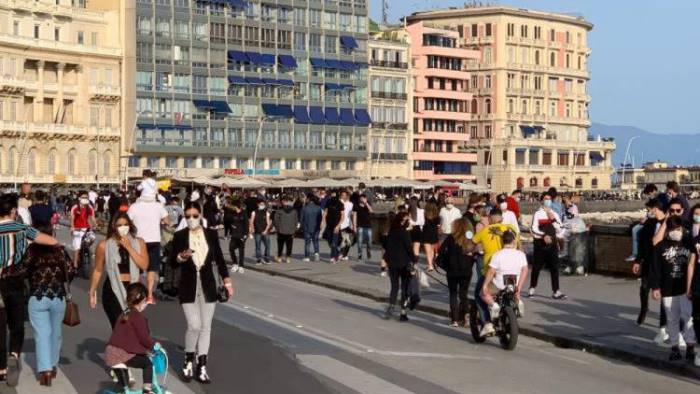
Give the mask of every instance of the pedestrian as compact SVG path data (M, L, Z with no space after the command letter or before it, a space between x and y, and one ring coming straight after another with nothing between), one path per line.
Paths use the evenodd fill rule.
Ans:
M72 245L74 252L74 257L73 261L76 267L80 266L80 251L83 237L89 228L97 228L94 209L90 205L87 191L80 191L78 195L79 196L78 203L71 208L70 215L70 221L71 225L70 229L72 236Z
M424 223L421 235L421 244L426 253L427 271L430 272L434 271L434 259L437 252L439 240L439 234L440 218L436 202L429 201L425 206L424 211Z
M459 218L451 223L451 232L443 242L438 255L444 260L449 293L451 326L465 325L468 308L468 292L475 260L474 255L476 251L476 246L473 241L474 232L470 222L462 218Z
M245 244L248 232L248 215L242 207L242 201L236 197L232 202L228 220L229 232L229 254L232 261L232 272L237 272L241 274L245 274ZM238 252L238 256L236 256L236 252Z
M24 283L21 279L24 274L21 263L30 241L42 245L54 246L58 244L57 240L50 236L40 232L33 227L17 222L18 198L16 194L5 194L0 196L0 295L3 306L0 310L0 382L5 381L11 387L18 385L19 377L20 356L24 340L25 308L27 304L27 295ZM9 349L9 358L7 335L8 327L10 332Z
M695 361L694 347L696 340L693 327L692 310L692 305L688 297L688 268L691 251L683 241L685 231L681 217L677 216L671 216L666 221L665 233L662 241L656 246L654 258L651 266L650 283L654 300L661 300L666 313L671 347L671 353L668 361L677 361L683 359L679 349L680 339L680 332L679 328L683 322L682 333L686 346L686 361Z
M54 210L51 205L48 204L47 195L43 190L37 190L34 194L34 201L30 207L28 208L31 216L32 225L36 228L50 226L52 218L54 214Z
M414 265L417 261L417 258L413 251L410 233L408 229L410 225L410 219L408 213L402 212L396 215L392 221L391 228L387 237L387 244L392 246L385 250L384 259L387 263L391 285L389 303L384 316L385 319L389 319L393 316L399 289L401 290L400 313L399 321L408 321L407 313L408 293L408 287L410 278L415 272Z
M534 297L538 283L539 274L542 268L546 266L550 271L552 294L552 298L558 300L563 300L568 297L560 291L559 284L559 249L557 241L557 235L562 224L560 216L552 208L553 204L552 193L543 193L541 196L541 206L535 213L532 218L531 231L534 241L533 262L533 266L528 293L529 297Z
M370 202L365 194L360 194L357 205L354 206L353 219L353 224L357 232L358 257L358 261L363 261L363 246L366 246L366 258L371 260L371 247L373 236L372 232L371 215L374 212Z
M18 208L27 209L32 205L33 201L31 189L31 185L25 181L21 186L18 200L17 205L18 203Z
M29 295L28 308L29 318L33 331L37 364L35 370L39 376L40 385L51 386L51 380L56 377L62 339L61 330L66 307L66 289L75 274L75 269L70 258L64 248L33 243L28 248L22 262L29 285ZM51 235L53 230L50 224L42 223L38 229L42 234Z
M329 198L326 204L323 215L324 228L323 237L328 243L330 248L330 260L331 264L335 264L339 261L340 255L339 247L340 243L340 229L345 215L344 210L344 205L340 198L336 194Z
M299 227L298 211L294 209L292 200L287 194L281 198L281 205L280 209L276 210L274 216L273 225L277 233L277 253L276 262L281 262L290 263L290 259L292 254L294 235ZM285 252L283 259L283 248Z
M149 292L149 303L155 303L155 299L154 294L156 285L159 281L160 270L162 261L161 258L162 242L161 225L169 226L170 224L168 211L164 207L156 198L139 199L128 208L127 213L137 230L136 236L144 240L148 253L147 282L147 288Z
M225 197L224 200L223 214L222 216L223 220L224 234L224 239L229 239L231 231L233 213L234 211L233 206L233 202L231 197Z
M90 308L95 309L97 304L97 288L104 272L107 274L102 290L102 304L112 329L123 310L127 307L126 300L126 287L133 283L138 282L140 270L146 270L149 266L149 258L146 241L137 236L137 229L127 213L117 213L107 230L107 238L98 243L95 255L95 267L92 274L89 291Z
M347 190L340 190L339 197L343 205L343 214L340 223L339 239L340 259L345 261L348 260L348 255L353 242L353 238L356 233L356 229L354 226L352 212L353 214L354 204L349 199L349 194Z
M522 198L522 190L517 189L512 192L510 196L506 198L507 206L507 210L514 213L519 222L521 214L520 207L520 202Z
M420 247L422 239L422 232L425 222L424 209L420 208L420 203L418 197L414 195L409 199L408 210L411 228L410 229L411 241L414 255L418 256L420 253Z
M502 223L506 224L511 226L516 233L516 234L520 234L519 225L517 217L515 213L509 209L509 206L507 201L507 197L504 193L497 196L497 201L498 207L501 212L502 216Z
M462 217L462 213L454 204L453 198L451 196L447 196L444 200L445 206L440 209L439 214L440 221L439 232L439 239L443 242L452 232L451 226L454 221Z
M309 193L306 204L302 209L300 217L300 224L304 239L305 248L304 249L304 261L309 262L313 252L314 261L319 261L320 257L319 250L319 236L322 219L322 212L317 195Z
M269 212L267 209L265 200L258 200L257 209L253 212L252 212L249 224L249 234L254 237L255 245L256 265L269 264L270 241L269 234L272 227L272 223ZM262 249L264 246L264 255Z
M179 298L187 323L187 330L185 336L185 360L182 370L183 379L188 382L194 379L203 384L211 383L206 367L211 335L211 327L219 291L217 282L222 282L229 296L233 295L233 286L220 246L219 237L214 230L203 228L201 224L202 213L199 204L189 201L185 206L185 215L188 227L175 233L170 259L171 264L178 264L182 267L179 288Z
M153 364L148 354L161 346L151 337L147 319L142 314L148 303L146 287L140 283L132 283L126 289L126 307L120 315L117 323L111 335L105 350L105 363L112 368L118 378L119 388L122 392L129 387L128 369L119 367L123 366L141 369L143 384L141 394L154 394L153 387Z
M684 220L689 220L690 208L688 201L685 196L680 193L680 187L677 181L669 181L666 185L666 192L668 196L669 202L675 199L680 202L683 209L683 214L682 216Z

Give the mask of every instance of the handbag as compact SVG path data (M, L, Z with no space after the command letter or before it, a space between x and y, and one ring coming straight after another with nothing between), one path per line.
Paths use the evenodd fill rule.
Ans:
M66 286L66 308L63 321L63 324L72 327L79 325L81 323L79 313L78 305L72 301L72 296L69 289L69 286Z
M212 270L216 284L216 291L217 301L221 303L226 303L229 299L229 293L222 281L222 280L216 268L216 264L212 263Z

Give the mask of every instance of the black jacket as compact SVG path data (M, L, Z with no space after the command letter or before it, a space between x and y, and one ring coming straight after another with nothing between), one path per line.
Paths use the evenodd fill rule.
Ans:
M413 252L411 239L409 231L405 229L391 229L387 237L387 248L384 254L384 259L390 269L407 269L411 264L417 260Z
M213 265L215 263L223 284L223 278L228 278L229 274L219 242L218 235L214 230L204 229L209 250L204 264L200 270L200 275L202 287L206 302L217 302L217 295L216 282L213 273ZM197 271L192 258L182 263L177 262L177 255L189 248L189 228L185 229L178 231L174 234L169 262L174 265L181 264L181 276L179 286L179 300L181 304L186 303L193 303L195 300Z
M450 278L465 277L471 277L474 261L473 256L465 254L461 246L456 243L451 234L444 241L439 251L440 255L444 257L447 264L446 269L446 276Z
M644 223L639 233L638 244L638 261L641 266L640 277L648 279L650 272L650 267L654 258L654 253L653 238L656 232L658 221L656 218L648 218Z

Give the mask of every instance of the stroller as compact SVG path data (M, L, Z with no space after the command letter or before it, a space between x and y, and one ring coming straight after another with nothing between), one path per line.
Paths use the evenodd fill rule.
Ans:
M158 343L153 347L153 351L149 356L150 359L153 365L153 381L151 389L155 394L173 394L166 389L166 385L168 365L168 357L166 351ZM104 394L142 394L142 390L136 390L129 388L129 374L127 366L123 364L117 364L112 369L112 371L116 376L120 386L124 387L124 390L119 392L111 391L105 391ZM159 382L158 377L162 376L162 382Z

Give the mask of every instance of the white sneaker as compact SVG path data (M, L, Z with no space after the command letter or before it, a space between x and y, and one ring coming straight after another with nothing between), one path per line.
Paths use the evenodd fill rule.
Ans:
M492 323L488 322L490 323L486 323L480 332L479 336L484 337L490 336L496 333Z
M572 271L570 267L565 267L565 269L563 271L564 274L568 275L572 273Z
M489 307L489 311L491 318L491 320L494 320L498 318L501 309L499 304L495 302Z
M320 255L317 253L315 253L314 256L314 261L316 261L316 262L320 261Z
M519 299L518 302L518 307L519 317L521 318L525 316L525 305L523 301Z
M234 264L231 269L231 272L235 273L239 271L240 268L238 264Z
M238 274L243 274L245 273L245 269L242 267L241 266L238 270Z
M679 334L679 348L685 350L687 347L687 345L684 339L682 334L680 332Z
M580 266L576 268L576 274L579 275L584 275L585 273L585 271L583 266Z
M310 262L310 258L305 257L302 261L305 262Z
M661 327L658 333L654 339L654 342L659 346L665 346L666 344L670 339L669 335L667 332L666 327Z
M700 367L700 353L696 353L694 360L694 364L695 366Z
M380 276L381 277L387 277L387 272L385 271L381 271Z
M528 296L530 297L534 297L535 295L535 288L531 287L532 288L529 288L528 292Z
M634 255L631 255L627 257L625 261L628 262L632 262L636 260L638 258Z

